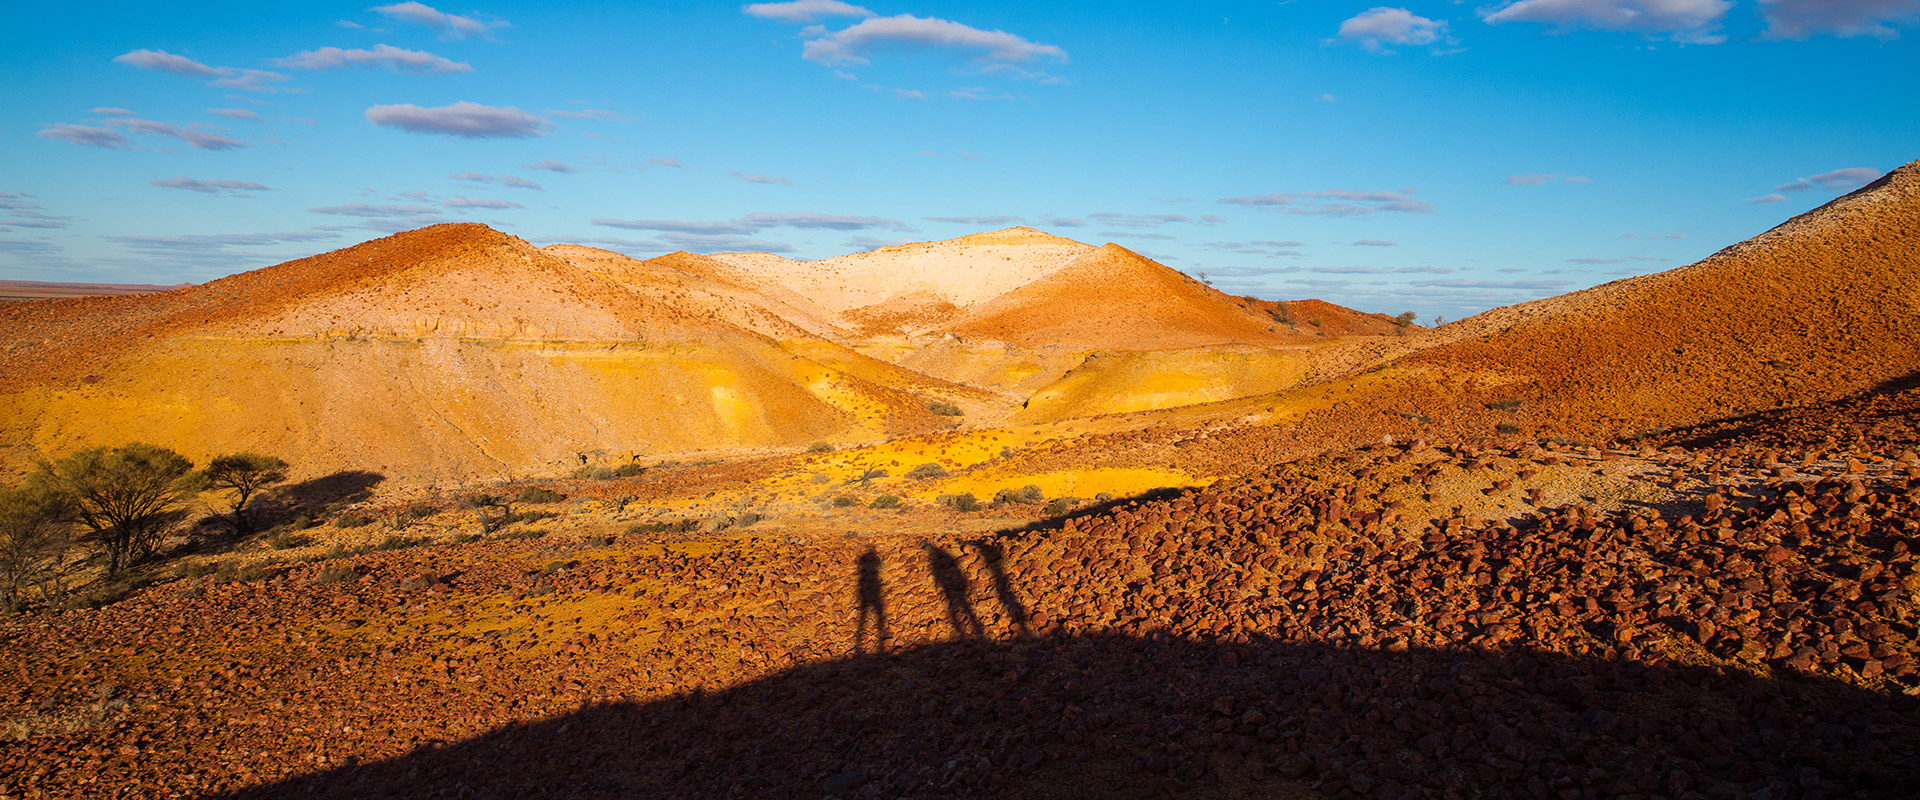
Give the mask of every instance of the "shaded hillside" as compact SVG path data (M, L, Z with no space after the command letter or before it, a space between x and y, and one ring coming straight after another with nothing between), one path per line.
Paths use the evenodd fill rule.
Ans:
M1512 385L1502 390L1536 403L1539 414L1559 425L1656 429L1758 410L1808 404L1838 397L1909 373L1920 366L1920 161L1895 170L1874 183L1690 266L1487 313L1437 330L1434 341L1446 342L1406 360L1404 365L1478 378L1483 385Z

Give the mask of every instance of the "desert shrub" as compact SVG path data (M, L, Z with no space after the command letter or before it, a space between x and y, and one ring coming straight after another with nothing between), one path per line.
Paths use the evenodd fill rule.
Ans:
M414 519L424 519L435 515L439 513L441 509L431 504L420 503L409 506L404 512L405 516Z
M527 487L518 496L518 502L525 503L553 503L562 501L566 499L566 495L556 491L542 487Z
M1519 426L1511 423L1499 423L1496 427L1496 431L1502 434L1509 435L1518 434L1521 430Z
M602 547L612 545L615 541L615 537L608 535L594 535L584 538L583 542L586 546L595 547Z
M915 466L905 476L909 478L926 480L948 477L948 471L938 463L929 462Z
M732 527L749 527L766 518L762 515L755 512L741 512L725 519Z
M411 537L394 535L387 537L372 548L374 552L383 552L404 549L420 546L430 543L430 537Z
M305 546L312 543L311 537L291 530L281 530L268 535L265 540L268 547L274 550L286 550Z
M246 506L250 498L265 488L287 481L289 465L280 458L248 452L218 456L212 460L201 475L204 485L212 490L229 492L233 501L232 515L235 531L243 534L251 530L251 522L246 515Z
M545 536L547 532L535 530L516 530L497 534L494 538L498 540L508 541L537 539Z
M471 533L462 533L449 538L447 541L451 544L465 544L480 540L482 538L480 535Z
M1394 317L1393 322L1397 327L1404 329L1412 325L1417 318L1416 312L1406 311Z
M936 502L962 512L972 512L980 510L982 507L978 499L970 493L941 495Z
M837 508L844 508L857 506L861 504L857 499L850 496L842 495L833 499L831 503L832 507Z
M818 485L827 483L831 481L831 477L824 473L814 473L810 475L810 483Z
M937 401L927 405L927 409L936 415L955 417L963 416L964 412L956 405L949 402Z
M633 523L625 529L628 534L663 533L687 533L697 531L700 525L699 520L688 519Z
M511 504L502 497L486 493L475 493L461 498L461 504L471 512L480 526L483 534L490 534L504 527L512 521L513 513Z
M636 496L629 494L623 494L615 497L608 502L611 507L617 512L623 512L632 504L637 501Z
M874 468L865 471L858 479L861 482L866 482L879 478L888 477L890 473L886 470L881 468Z
M1098 503L1106 503L1111 502L1115 499L1115 495L1107 492L1097 493L1094 499Z
M333 523L336 527L345 529L362 527L372 524L375 520L370 517L350 512L339 514L334 518Z
M182 578L198 578L213 574L221 568L219 563L207 561L181 564L175 571L176 576Z
M901 500L898 496L887 494L876 496L869 505L870 508L877 509L887 509L898 508L901 504Z
M316 527L320 524L320 521L308 513L302 512L286 523L286 527L292 530L304 530Z
M201 487L201 477L187 458L165 447L137 442L111 448L97 447L74 452L55 462L41 462L29 481L30 488L53 496L88 530L107 556L107 574L116 578L134 563L153 555L167 527L180 517L185 501Z
M647 468L643 465L636 462L630 462L621 465L613 470L615 477L635 477L644 474Z
M1078 498L1062 497L1048 503L1044 510L1047 515L1054 516L1065 514L1073 510L1078 504Z
M1323 323L1322 318L1315 316L1317 317L1312 317L1307 320L1308 324L1317 328L1322 327Z
M553 512L534 510L528 510L507 514L506 524L519 523L530 523L555 518L559 515Z
M40 585L43 595L49 594L42 576L50 572L56 585L62 578L71 541L66 507L56 495L43 489L0 487L0 607L9 612L23 608L25 591L29 586ZM65 590L63 586L56 586L55 594Z
M1036 485L1028 485L1017 489L1003 489L998 491L992 501L994 505L1021 504L1030 504L1044 501L1044 492Z
M1493 410L1507 412L1511 412L1520 408L1523 403L1520 399L1508 398L1487 402L1484 407Z
M307 581L312 584L328 584L348 582L358 580L361 576L358 570L348 565L332 565L315 572Z
M807 448L807 452L812 453L825 453L832 452L835 448L830 444L823 441L818 441L813 443Z

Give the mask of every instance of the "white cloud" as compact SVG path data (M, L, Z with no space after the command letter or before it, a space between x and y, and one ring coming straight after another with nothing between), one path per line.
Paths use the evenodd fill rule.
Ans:
M916 232L913 227L899 220L875 217L805 212L779 213L755 212L733 220L706 221L696 220L624 220L601 218L592 220L593 224L618 228L704 236L755 234L767 229L780 227L804 229L850 231L867 230L890 230L904 232Z
M0 192L0 228L4 226L44 229L57 229L67 227L71 217L49 215L36 200L34 195L21 192Z
M66 141L72 144L110 149L127 149L130 145L128 138L120 133L109 129L91 126L61 123L49 126L37 132L36 136Z
M1393 241L1381 240L1364 239L1350 243L1354 246L1381 247L1395 247L1399 244Z
M267 71L229 67L214 67L187 57L158 50L139 49L114 57L113 62L150 70L191 77L211 79L207 85L251 91L275 91L269 84L289 80L289 76Z
M90 110L90 113L102 115L115 116L135 116L135 112L124 108L108 107L95 107Z
M792 186L791 182L787 179L782 177L764 175L755 173L746 173L736 170L728 171L728 176L745 182L770 185Z
M1430 213L1434 210L1431 204L1413 197L1409 192L1337 190L1311 192L1294 192L1225 198L1219 203L1277 210L1292 214L1340 217L1357 216L1383 211L1410 213Z
M1898 32L1886 23L1906 21L1920 16L1920 0L1760 0L1762 13L1768 22L1765 37L1779 39L1803 39L1824 33L1847 37L1872 36L1884 39L1897 38Z
M513 188L522 188L543 191L543 187L538 183L534 181L516 176L502 174L498 179L498 183L503 186Z
M1156 227L1171 223L1184 223L1193 221L1190 217L1178 214L1143 215L1108 212L1097 212L1086 216L1100 225L1131 229L1138 229Z
M1677 41L1707 44L1723 42L1725 38L1718 29L1732 5L1731 0L1517 0L1494 10L1481 12L1486 23L1528 22L1553 25L1560 30L1585 29L1630 32L1648 35L1665 35Z
M1081 219L1068 217L1046 216L1041 218L1042 222L1047 225L1054 227L1073 228L1086 226L1087 222Z
M678 158L670 157L655 157L647 159L646 163L651 166L657 166L671 168L684 168L684 165Z
M332 215L375 218L392 217L401 217L436 214L438 210L431 207L412 205L394 205L376 206L358 202L354 202L342 205L310 208L309 212Z
M1865 167L1853 167L1840 169L1804 178L1800 178L1774 188L1776 192L1795 192L1806 191L1817 187L1836 192L1852 191L1865 185L1880 177L1881 171Z
M379 43L372 49L343 49L336 47L324 47L276 60L277 65L290 68L310 70L326 70L356 67L379 67L398 72L402 71L434 75L473 72L470 65L425 52L403 49Z
M229 137L221 133L196 124L184 128L167 123L133 117L118 117L104 120L103 124L145 134L178 139L197 149L219 151L252 147L250 143ZM124 142L114 149L123 149ZM84 128L84 126L64 126L75 128ZM70 142L74 139L61 136L55 138L67 138ZM48 131L43 131L41 135L47 135ZM93 146L114 146L101 144Z
M534 163L520 165L523 168L548 171L566 174L578 173L579 170L556 159L550 158Z
M255 182L232 180L202 180L183 177L151 181L150 185L158 187L183 190L207 194L233 194L244 197L251 196L239 193L249 191L267 191L271 188Z
M957 216L923 217L928 221L952 224L962 224L986 227L998 227L1010 225L1024 224L1025 220L1021 217L1005 215L988 215L986 216Z
M372 11L396 20L422 25L436 30L443 39L465 39L476 36L486 37L493 28L509 26L505 21L482 21L463 16L445 13L424 4L411 1L401 3L375 7Z
M470 138L529 138L544 135L549 123L516 107L493 107L461 100L448 106L425 108L412 104L376 105L365 110L365 116L372 124L394 127L413 133L434 133Z
M1343 21L1338 31L1338 37L1357 43L1370 52L1383 52L1390 46L1411 45L1430 45L1441 41L1446 36L1448 22L1416 16L1403 8L1376 7Z
M744 6L741 10L747 15L799 24L812 23L828 17L857 17L870 18L876 16L873 11L838 0L792 0L791 2L757 3Z
M903 15L869 18L839 31L826 33L805 43L802 57L823 65L868 64L871 55L888 51L945 50L971 53L976 64L1025 63L1043 59L1068 61L1066 52L1057 46L1033 42L1017 35L1001 31L985 31L952 21Z
M1742 202L1753 204L1768 204L1784 202L1790 200L1784 195L1776 193L1757 197L1743 199Z
M261 117L258 113L248 109L230 108L208 108L206 113L233 119L241 119L253 121L261 121Z

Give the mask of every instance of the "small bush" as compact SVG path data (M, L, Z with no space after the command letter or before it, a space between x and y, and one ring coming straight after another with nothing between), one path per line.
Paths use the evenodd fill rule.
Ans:
M622 494L614 498L609 502L616 512L624 512L628 506L637 501L636 496L629 494Z
M943 416L956 417L963 416L964 412L957 406L948 402L934 402L927 405L928 410L935 414Z
M333 523L336 527L346 529L362 527L372 524L374 520L369 517L349 512L335 517Z
M441 509L431 504L421 503L412 505L405 510L405 516L414 519L422 519L430 517L440 513Z
M572 471L568 476L572 479L587 479L592 477L594 467L583 465Z
M1496 426L1496 431L1502 434L1509 435L1519 434L1520 430L1519 426L1511 423L1501 423Z
M1050 516L1056 516L1065 514L1073 510L1078 504L1078 498L1065 497L1056 499L1048 503L1043 512Z
M345 565L334 565L320 570L310 577L309 583L316 584L329 584L356 581L361 577L360 573L353 567Z
M1029 485L1018 489L1003 489L997 492L993 500L993 505L1022 504L1029 504L1041 502L1045 499L1043 491L1036 485Z
M484 493L476 493L462 498L461 505L472 512L483 533L493 533L511 522L514 516L510 504L500 496Z
M294 530L303 530L316 527L320 522L308 514L303 512L294 517L286 526Z
M636 462L629 462L614 469L614 475L617 477L635 477L644 474L647 468L643 465Z
M1506 412L1511 412L1520 408L1523 403L1521 400L1508 398L1489 402L1484 405L1489 409Z
M582 541L586 546L595 547L603 547L612 545L615 541L615 537L608 535L596 535L587 537Z
M856 499L850 496L843 495L834 498L830 505L835 508L844 508L857 506L861 503Z
M875 509L889 509L901 507L901 498L893 495L881 495L874 498L869 507Z
M980 510L982 507L978 499L971 493L941 495L936 502L962 512L972 512Z
M410 548L428 544L431 540L427 537L411 537L394 535L386 537L383 541L373 546L373 551L378 552L390 551Z
M542 538L547 534L543 531L531 530L516 530L497 534L494 538L498 540L508 541L517 540L528 540Z
M949 473L940 464L930 462L915 466L906 474L907 478L926 480L947 477Z
M1112 502L1116 497L1111 493L1103 492L1097 494L1094 499L1098 503L1105 503Z
M743 512L730 518L729 521L734 527L749 527L763 520L764 516L755 512Z
M807 449L808 453L824 453L833 452L834 448L831 444L823 441L813 442Z
M283 530L272 533L265 539L265 543L273 550L286 550L305 546L312 543L311 537L292 531Z
M482 538L480 535L471 533L462 533L449 538L448 542L452 544L465 544L480 540Z
M698 530L700 524L698 520L690 519L634 523L625 530L629 534L662 533L690 533Z
M861 482L866 482L879 478L888 477L889 473L886 469L874 468L865 471L858 479Z
M505 524L520 523L529 523L557 517L558 515L552 512L540 511L535 510L511 513L506 516Z
M518 501L524 503L553 503L562 501L566 499L566 495L553 490L541 487L528 487L522 491L518 497Z
M1317 317L1312 317L1307 320L1308 324L1317 328L1322 327L1323 323L1322 318L1315 316Z
M174 573L181 578L198 578L213 574L219 570L220 566L215 562L200 562L181 564Z

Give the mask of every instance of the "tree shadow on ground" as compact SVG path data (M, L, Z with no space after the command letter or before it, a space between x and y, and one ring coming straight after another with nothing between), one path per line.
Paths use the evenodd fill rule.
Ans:
M372 490L386 479L383 474L364 470L347 470L279 487L271 493L271 499L281 504L296 507L311 507L362 502L372 497Z
M1312 797L1905 797L1920 778L1920 720L1915 699L1811 679L1766 679L1711 667L1613 662L1541 652L1359 650L1257 638L1242 642L1097 635L951 642L803 666L722 691L585 707L564 717L500 728L477 738L240 791L229 798L376 797L544 798L549 797Z

